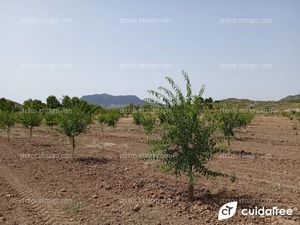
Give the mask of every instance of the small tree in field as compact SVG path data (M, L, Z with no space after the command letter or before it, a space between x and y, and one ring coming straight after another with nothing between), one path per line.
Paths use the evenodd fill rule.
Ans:
M58 125L58 123L59 123L57 114L50 112L49 112L45 114L44 117L46 125L50 127L51 131L53 130L53 127Z
M86 131L91 122L90 115L85 114L85 113L78 109L74 108L68 113L62 113L60 117L59 122L60 131L70 138L71 143L72 147L72 161L75 158L74 153L76 145L75 141L75 137L82 133Z
M146 132L147 134L147 142L149 139L149 135L152 133L155 126L156 121L156 117L153 115L149 113L144 113L146 114L142 114L141 119L141 124Z
M142 113L137 111L138 112L134 112L132 113L132 117L134 121L134 122L138 127L139 125L139 130L142 122L143 117Z
M102 134L104 130L104 126L106 119L106 114L104 113L102 113L96 117L97 120L101 126Z
M105 116L105 123L109 126L115 127L117 122L119 121L120 117L120 113L116 111L115 111L111 110L113 111L108 111Z
M53 96L49 96L46 101L48 103L46 103L48 108L51 109L56 109L62 107L61 103L59 101L56 97L52 95Z
M32 131L34 127L39 127L42 121L42 115L34 110L27 109L29 110L22 111L20 114L19 119L21 123L25 128L29 129L29 134L31 140L32 137Z
M7 139L9 142L10 138L10 134L11 126L12 128L15 124L16 122L16 117L15 113L6 111L0 111L0 128L5 129L7 133Z
M188 200L193 202L194 196L194 184L197 173L204 175L206 177L225 176L225 174L209 170L206 166L206 163L212 158L213 154L221 151L216 146L216 137L215 133L217 126L210 120L206 119L201 100L204 89L202 88L197 96L192 95L190 80L187 74L183 71L183 75L186 81L186 96L184 96L179 88L170 77L165 77L175 92L162 87L158 88L161 92L151 90L149 93L155 96L158 100L148 99L148 101L154 104L159 105L164 109L159 112L164 114L165 121L162 125L161 135L160 139L149 141L153 151L159 152L167 157L163 157L163 158L168 167L178 175L185 173L188 178Z
M228 142L228 146L230 146L230 142L235 136L235 129L238 128L245 127L249 124L250 124L254 116L252 113L243 113L238 111L238 110L231 109L229 110L221 110L218 114L217 116L220 122L220 128Z

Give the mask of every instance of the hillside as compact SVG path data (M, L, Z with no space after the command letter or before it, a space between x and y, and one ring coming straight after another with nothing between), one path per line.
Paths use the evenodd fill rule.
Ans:
M280 100L281 101L296 101L300 100L300 94L296 95L290 95Z
M92 95L87 95L82 97L81 99L86 101L89 103L106 107L110 108L115 107L121 107L126 106L130 104L139 105L143 105L144 103L144 101L134 95L125 95L115 96L107 94L96 94Z

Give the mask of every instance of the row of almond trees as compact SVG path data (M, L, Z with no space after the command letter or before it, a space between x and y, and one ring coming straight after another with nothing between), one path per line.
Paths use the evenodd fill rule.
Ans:
M193 95L190 80L188 75L183 71L183 75L186 82L186 96L170 77L166 77L172 89L170 90L160 86L157 91L152 90L148 92L156 98L147 100L150 104L155 107L154 113L133 112L132 116L136 125L143 126L147 134L147 140L152 152L162 154L162 160L168 167L172 171L177 175L186 174L188 179L188 199L193 202L194 196L194 186L196 178L200 174L208 178L211 177L222 176L231 177L219 171L212 171L206 167L206 163L213 158L213 154L225 151L219 144L224 138L228 140L228 145L234 136L236 128L247 126L253 118L253 114L236 111L214 111L210 102L203 101L204 88L201 89L197 95ZM101 125L103 130L104 123L110 126L115 126L121 115L117 110L111 110L98 113L87 111L80 107L72 107L67 111L62 110L55 114L47 113L42 117L40 113L28 110L20 113L17 117L15 113L9 112L0 112L0 127L6 129L9 139L9 132L11 128L16 122L20 122L25 127L29 129L31 137L33 127L39 126L44 118L48 126L52 127L57 126L57 129L70 138L72 149L72 159L74 159L74 152L76 144L75 137L86 131L95 118ZM157 131L160 137L148 141L148 137L155 127L158 127Z
M49 110L45 113L42 113L36 110L32 109L21 110L20 112L2 111L0 113L0 128L6 131L8 142L10 139L10 132L13 126L17 123L22 125L29 130L29 138L32 139L32 133L34 128L40 126L44 122L52 131L54 127L58 131L66 135L70 140L72 148L72 159L74 159L74 150L76 146L75 137L82 133L86 132L93 121L94 113L86 112L78 107L74 107L70 109ZM100 122L99 117L103 117L104 119L101 123L103 122L109 126L115 126L121 115L115 110L108 110L106 111L102 111L97 118Z

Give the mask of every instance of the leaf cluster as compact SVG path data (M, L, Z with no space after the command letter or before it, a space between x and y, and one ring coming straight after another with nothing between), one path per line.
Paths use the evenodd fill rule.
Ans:
M75 108L70 111L65 113L61 113L59 117L59 130L63 133L69 137L74 137L86 131L88 127L91 123L90 115L85 113L79 109Z

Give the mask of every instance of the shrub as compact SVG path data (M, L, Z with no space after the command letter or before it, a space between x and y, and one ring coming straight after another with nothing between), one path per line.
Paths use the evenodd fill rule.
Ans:
M17 118L15 113L6 111L0 111L0 127L1 129L5 129L7 133L7 139L9 142L10 138L10 133L11 127L13 127L15 125L16 121Z
M86 131L91 122L90 117L90 115L88 115L83 112L79 109L74 108L76 109L72 109L69 113L63 113L60 115L59 124L60 131L70 138L71 143L72 147L72 160L74 160L74 153L76 145L75 141L75 137L82 133Z
M29 131L30 140L32 137L32 131L34 127L36 127L40 126L42 119L42 115L34 110L30 109L22 111L21 112L19 118L20 122L25 128L29 129L30 133Z
M166 77L166 78L173 89L174 93L168 89L160 87L160 92L152 90L148 92L156 97L156 99L148 99L149 102L153 104L159 105L164 109L159 112L163 113L166 120L162 127L162 131L158 140L153 140L149 142L153 151L161 153L166 156L162 158L171 170L172 169L178 175L185 173L188 178L188 200L193 202L194 196L194 184L196 176L199 173L206 177L225 176L225 174L209 170L206 166L206 164L212 157L214 153L222 151L216 147L216 135L217 127L212 120L208 120L203 110L203 102L201 101L201 97L204 91L203 87L197 96L192 95L190 80L187 74L183 71L183 75L186 81L186 96L184 96L179 88L170 77Z

